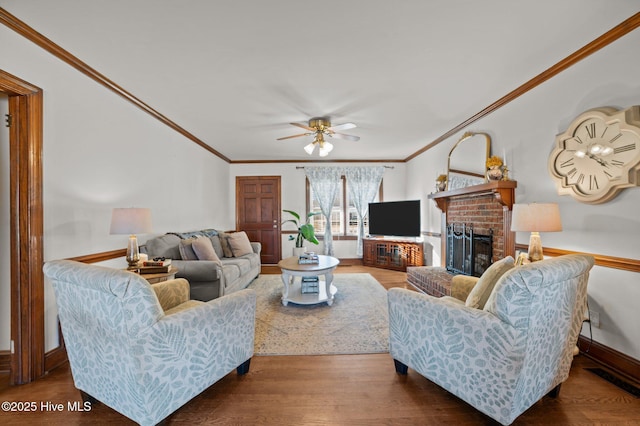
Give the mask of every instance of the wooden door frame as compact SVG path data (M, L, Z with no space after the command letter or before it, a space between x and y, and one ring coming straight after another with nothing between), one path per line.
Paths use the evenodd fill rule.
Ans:
M44 279L42 270L43 258L43 177L42 157L43 137L43 90L0 69L0 92L6 93L9 98L9 112L12 122L9 133L10 147L10 237L11 251L10 255L11 271L11 338L13 342L13 352L10 356L11 384L29 383L45 373L44 320Z

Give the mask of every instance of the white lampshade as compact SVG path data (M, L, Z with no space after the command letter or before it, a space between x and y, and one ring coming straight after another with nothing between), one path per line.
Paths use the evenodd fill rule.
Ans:
M113 208L110 229L110 234L131 234L148 233L152 232L151 217L151 211L147 208Z
M305 146L304 149L307 153L307 154L312 155L313 152L315 147L315 142L312 142Z
M113 208L110 229L110 234L128 234L129 236L126 254L126 260L130 269L136 268L140 259L139 249L137 240L136 233L148 233L152 232L151 219L151 213L149 208Z
M554 203L532 203L528 204L513 204L512 215L511 231L552 232L562 231L562 227L559 209L558 205Z
M511 231L520 231L531 232L528 251L529 260L533 262L538 261L543 259L543 251L539 232L556 232L562 230L561 220L558 205L554 203L533 203L529 204L514 204L512 210L512 216Z
M333 148L333 144L330 143L325 141L323 144L321 144L319 151L319 156L324 157L328 155L332 150Z

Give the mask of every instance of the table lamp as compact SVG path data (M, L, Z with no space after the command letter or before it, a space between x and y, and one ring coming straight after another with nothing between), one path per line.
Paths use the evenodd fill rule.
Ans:
M543 251L539 232L554 232L561 231L562 227L559 209L557 204L553 203L532 203L528 204L513 204L512 216L511 231L520 231L531 232L528 250L528 257L531 262L539 261L543 259Z
M113 208L110 229L110 234L119 235L128 234L129 237L126 254L126 259L130 269L136 267L140 259L139 250L136 234L143 233L148 233L152 232L151 219L151 213L149 208Z

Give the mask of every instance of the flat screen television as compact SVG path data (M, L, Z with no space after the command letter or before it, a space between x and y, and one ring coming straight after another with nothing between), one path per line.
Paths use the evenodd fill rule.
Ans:
M369 203L368 217L369 219L369 234L373 236L417 237L421 235L421 225L420 200L410 200L404 201Z

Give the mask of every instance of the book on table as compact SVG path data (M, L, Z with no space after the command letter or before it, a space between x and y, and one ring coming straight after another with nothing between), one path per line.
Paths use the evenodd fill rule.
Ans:
M319 292L319 276L301 276L301 294L313 294Z
M319 259L318 255L313 252L307 252L300 255L298 261L299 264L317 264L319 263Z
M171 265L161 266L144 266L144 265L137 268L139 273L142 274L149 274L164 273L168 273L170 268L171 268Z

